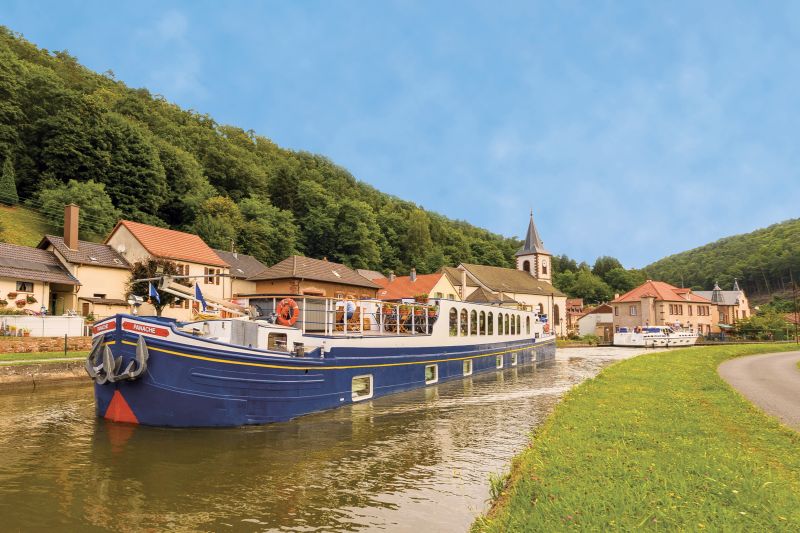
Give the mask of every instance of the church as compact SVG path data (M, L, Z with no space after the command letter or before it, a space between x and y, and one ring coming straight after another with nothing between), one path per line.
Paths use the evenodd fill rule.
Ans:
M566 336L566 296L552 285L552 254L545 249L534 222L532 211L524 244L516 254L516 269L463 263L456 268L446 269L446 273L459 291L462 300L470 302L499 304L506 307L523 307L538 310L541 315L545 315L550 325L558 336Z

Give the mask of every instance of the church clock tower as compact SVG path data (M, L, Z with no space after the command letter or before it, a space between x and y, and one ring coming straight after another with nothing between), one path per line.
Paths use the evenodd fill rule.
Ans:
M534 277L544 281L551 282L552 278L552 269L551 260L552 254L545 250L542 242L534 223L532 210L531 209L530 220L524 245L515 255L517 269L527 272Z

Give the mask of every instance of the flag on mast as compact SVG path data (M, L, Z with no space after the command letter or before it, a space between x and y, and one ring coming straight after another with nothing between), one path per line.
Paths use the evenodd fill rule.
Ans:
M160 305L160 297L157 291L154 286L151 282L148 282L148 295L151 299L155 299Z
M199 283L195 283L195 299L199 301L200 302L202 306L202 310L205 312L207 308L207 305L200 288Z

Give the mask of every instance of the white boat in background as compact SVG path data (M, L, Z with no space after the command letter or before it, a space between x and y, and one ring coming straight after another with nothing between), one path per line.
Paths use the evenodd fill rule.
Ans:
M646 347L667 347L690 346L695 344L698 338L698 334L692 331L681 329L674 329L668 326L646 326L648 327L627 328L623 327L615 332L613 344L617 346Z

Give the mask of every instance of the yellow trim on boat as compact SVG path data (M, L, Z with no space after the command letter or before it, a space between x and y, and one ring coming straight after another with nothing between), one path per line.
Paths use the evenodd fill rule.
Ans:
M393 363L386 363L363 365L353 365L331 366L327 367L321 366L290 366L242 361L234 361L190 354L148 346L148 350L153 350L172 355L206 361L219 363L266 368L293 370L335 370L401 366L427 364L454 361L460 361L484 357L488 357L521 351L528 348L551 343L552 341L547 341L540 344L534 344L524 348L518 348L478 355L445 359L431 360L411 362ZM122 344L136 346L137 343L122 340Z

